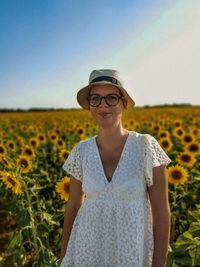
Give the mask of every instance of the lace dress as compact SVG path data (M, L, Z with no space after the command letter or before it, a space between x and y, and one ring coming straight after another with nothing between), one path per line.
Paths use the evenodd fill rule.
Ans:
M72 150L64 164L63 168L67 173L72 175L77 179L82 182L82 189L86 196L84 202L78 211L73 224L65 256L60 267L147 267L151 266L153 250L153 237L150 205L147 193L147 186L151 186L153 182L152 168L164 164L169 164L171 160L164 151L154 137L148 134L141 134L134 131L130 131L123 149L120 159L110 182L106 178L98 148L96 141L96 136L84 141L79 142Z

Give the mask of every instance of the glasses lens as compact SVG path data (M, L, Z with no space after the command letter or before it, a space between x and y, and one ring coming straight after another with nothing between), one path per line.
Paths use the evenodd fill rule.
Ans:
M111 94L109 95L107 95L106 98L107 102L110 106L114 106L118 104L119 99L117 95Z
M90 96L90 105L93 106L98 106L101 100L101 99L99 95L92 95L94 96Z

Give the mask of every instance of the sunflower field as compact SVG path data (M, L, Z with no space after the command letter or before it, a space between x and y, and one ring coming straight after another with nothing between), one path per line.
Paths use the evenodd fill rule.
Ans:
M79 141L84 140L98 134L98 129L88 111L80 110L66 110L64 111L0 113L0 224L0 266L35 266L39 267L58 266L58 260L61 246L62 228L66 201L68 200L69 186L70 179L61 167L72 149ZM127 129L142 133L148 133L155 137L172 161L167 167L169 186L169 198L171 213L171 232L168 256L167 267L194 266L200 266L200 107L149 107L147 108L135 108L130 111L125 111L123 115L123 126Z

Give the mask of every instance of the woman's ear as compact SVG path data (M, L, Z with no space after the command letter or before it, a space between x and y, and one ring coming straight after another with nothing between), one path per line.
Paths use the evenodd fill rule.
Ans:
M123 105L125 109L127 109L128 101L127 99L123 99Z

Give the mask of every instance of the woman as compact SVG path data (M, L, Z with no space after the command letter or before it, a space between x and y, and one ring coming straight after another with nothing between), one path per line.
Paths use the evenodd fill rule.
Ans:
M66 208L64 220L61 255L61 267L75 266L90 267L144 267L148 266L159 267L165 267L169 242L170 222L170 213L168 201L168 184L166 166L171 160L162 149L154 137L148 134L141 134L134 131L129 131L123 128L121 119L123 110L133 107L135 103L123 87L119 73L115 70L103 69L93 71L90 75L89 84L78 92L77 97L78 103L85 109L89 109L99 128L99 134L85 141L79 142L72 150L62 168L70 175L70 193Z

